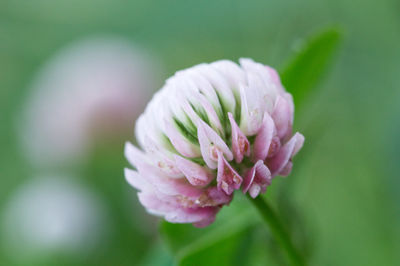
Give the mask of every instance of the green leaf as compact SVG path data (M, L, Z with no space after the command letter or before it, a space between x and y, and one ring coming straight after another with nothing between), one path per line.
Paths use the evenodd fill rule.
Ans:
M190 248L187 253L184 253L179 256L179 264L177 264L181 266L204 265L216 265L221 266L228 265L244 265L241 263L239 263L239 259L243 259L243 250L241 249L243 240L247 240L249 233L252 228L242 226L239 230L235 230L228 234L224 234L224 236L216 239L207 240L205 239L199 244Z
M341 35L340 31L336 28L330 28L310 37L302 46L293 59L289 60L289 61L280 73L282 82L285 87L293 96L295 105L302 104L305 98L309 95L319 82L329 66L338 47Z
M157 240L153 244L151 248L139 265L142 266L151 266L155 265L160 266L172 266L174 265L172 256L171 255L161 241Z

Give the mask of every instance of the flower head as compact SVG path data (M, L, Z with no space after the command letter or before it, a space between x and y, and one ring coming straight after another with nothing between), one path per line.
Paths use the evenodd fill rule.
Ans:
M192 223L196 226L205 226L214 221L216 214L222 206L230 203L234 191L241 188L244 193L249 193L253 198L265 192L274 177L278 175L285 176L290 173L292 166L292 158L303 145L304 137L299 133L292 134L294 107L291 95L284 90L276 70L248 59L241 59L239 65L227 60L218 61L210 64L202 64L177 72L154 97L138 120L136 126L137 141L143 150L139 149L127 142L125 149L125 154L130 163L135 166L136 170L125 169L126 180L139 191L138 195L141 202L150 213L162 216L168 221L176 223Z

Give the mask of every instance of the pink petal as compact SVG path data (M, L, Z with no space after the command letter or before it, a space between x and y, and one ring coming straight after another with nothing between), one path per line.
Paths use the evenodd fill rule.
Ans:
M246 82L245 75L243 69L238 66L237 64L232 62L233 61L225 60L222 60L211 63L210 66L216 69L226 80L233 91L234 93L238 93L238 89L237 85L240 84L245 84Z
M235 108L236 102L232 91L229 86L229 84L222 74L220 74L217 70L212 68L205 64L206 65L199 65L195 68L202 76L206 78L215 90L219 96L223 101L225 103L225 107L230 111L233 111Z
M196 208L187 208L180 205L178 201L176 201L174 197L160 197L160 195L153 192L139 192L138 195L139 200L149 213L160 216L164 216L167 221L175 223L191 223L200 222L209 219L216 214L218 208L214 207Z
M252 74L257 76L258 82L262 82L261 84L264 86L268 86L271 82L272 80L271 73L268 68L264 65L253 61L252 59L246 58L240 58L240 64L244 70L248 73L252 73Z
M220 191L217 187L209 187L208 189L204 190L202 194L196 196L190 197L178 195L172 198L167 195L162 195L163 198L168 201L171 201L178 204L180 206L187 208L211 207L218 207L224 205L226 205L230 203L232 199L232 195L227 195L224 191Z
M267 164L272 173L272 176L275 176L281 172L295 153L296 152L300 149L304 141L304 137L299 133L296 133L279 151L276 156L272 158L267 160Z
M212 173L205 168L189 160L182 158L181 156L176 155L174 156L177 167L182 171L182 172L190 183L195 186L203 186L207 185L212 181L213 177Z
M222 190L229 195L233 194L232 193L235 189L239 189L243 179L241 177L230 165L226 160L223 155L219 150L218 153L218 163L217 182L217 186L219 190Z
M288 176L290 173L292 169L293 165L293 163L289 160L287 164L285 166L278 174L281 176Z
M271 141L271 143L268 152L267 158L271 158L275 156L280 149L281 145L281 142L278 136L274 136Z
M186 75L190 78L190 82L192 82L195 87L206 97L207 101L211 103L211 104L216 110L221 111L222 111L220 105L218 97L216 92L208 80L195 69L191 68L177 73L177 75Z
M175 166L175 162L165 157L163 158L158 158L151 160L153 161L155 160L157 165L153 166L153 162L150 161L143 151L142 151L130 143L128 141L125 145L125 155L129 162L134 166L140 171L142 169L147 167L152 166L157 168L164 173L160 175L167 175L175 178L179 177L183 177L181 171ZM158 157L157 155L153 157Z
M204 190L202 194L196 196L190 197L179 195L171 198L170 196L166 195L162 195L162 198L165 200L173 202L173 203L186 208L214 207L216 207L229 204L232 199L232 195L227 195L224 191L220 191L217 187L211 187L205 190Z
M260 127L262 120L262 113L261 109L262 105L262 101L260 99L257 95L258 93L253 88L249 87L240 86L239 93L240 91L241 105L241 129L247 136L251 136L257 133Z
M156 215L163 216L168 221L174 223L198 223L199 226L205 226L209 224L214 221L216 213L219 211L219 207L212 207L190 208L186 208L181 206L175 202L161 199L152 193L139 192L138 194L139 200L143 206L145 206L148 212Z
M166 195L174 196L181 195L191 199L195 199L199 197L203 193L202 189L194 187L184 179L170 178L164 174L157 168L151 165L143 165L139 170L140 175L144 177L160 192Z
M141 204L145 207L148 212L155 215L162 216L169 212L173 211L178 207L171 204L170 204L159 199L154 193L148 192L139 192L138 195L139 200Z
M169 212L165 215L165 219L170 222L175 223L195 223L195 226L198 222L198 226L205 226L209 224L215 220L215 215L220 209L216 207L205 207L203 208L178 208L173 211Z
M269 72L271 79L272 82L278 85L282 86L279 75L275 69L269 66L265 66Z
M256 137L254 144L254 156L256 160L264 160L266 159L269 152L272 140L274 135L275 127L274 121L268 113L265 113L261 127Z
M168 156L172 157L171 152L169 155L168 152L163 148L158 146L152 139L147 136L144 136L144 141L148 158L151 158L151 160L162 172L170 177L176 178L180 178L184 176L183 175L180 170L176 167L175 162Z
M193 224L195 227L199 228L203 228L209 225L215 221L216 215L216 214L212 215L208 215L208 217L200 221ZM213 211L217 212L218 210L216 209Z
M280 139L283 139L289 132L291 130L292 124L293 110L292 112L290 104L288 100L279 95L278 94L275 104L274 110L272 114L272 117L275 123L276 129L277 129L277 133Z
M203 207L210 206L215 206L226 205L230 203L232 199L232 195L228 195L223 191L220 190L216 187L211 187L206 190L206 192L198 199L199 205L199 206Z
M231 125L232 139L232 148L236 163L240 163L243 159L244 155L249 156L250 156L250 144L248 140L238 126L231 113L228 113L228 117Z
M137 189L141 191L146 190L150 185L138 172L127 168L124 169L125 177L125 178L130 185Z
M184 156L191 158L198 157L200 154L198 150L198 147L193 144L182 135L178 130L172 123L174 122L170 121L166 121L164 122L165 126L166 134L174 147L178 152Z
M300 134L299 134L298 138L296 142L292 153L291 158L293 157L296 155L303 145L304 141L304 136ZM278 174L281 176L288 176L290 173L292 169L293 165L292 161L290 159L280 172Z
M155 166L148 162L142 151L141 151L128 142L125 147L125 152L128 159L138 170L138 176L132 177L128 180L134 187L139 186L136 180L133 180L133 178L139 178L139 176L145 179L149 183L153 185L157 190L164 194L169 195L182 195L188 197L194 198L198 198L203 192L202 190L194 187L183 179L169 178L165 173L161 167Z
M204 96L200 94L199 100L207 115L210 121L210 123L213 127L216 130L221 133L223 133L223 131L221 123L217 114L215 110L211 104Z
M129 162L134 166L135 166L139 173L143 172L147 172L150 168L153 175L156 175L164 177L165 175L169 176L167 171L165 171L166 166L162 166L163 163L164 165L164 161L158 161L157 166L153 165L153 162L150 161L144 152L139 149L130 143L128 141L125 145L125 155ZM178 174L176 171L179 171L179 175L183 177L182 173L175 166L173 161L171 159L171 164L175 168L176 168L175 173L176 177Z
M129 162L131 164L137 168L137 170L140 166L142 164L148 161L144 153L129 142L126 142L124 152L125 156Z
M198 125L198 138L200 146L201 153L204 160L208 167L212 169L216 169L218 160L218 152L220 151L226 156L229 161L233 159L233 155L229 148L226 144L217 133L204 122L201 121Z
M252 198L257 197L260 192L264 193L268 185L270 185L271 181L271 174L267 166L265 166L262 160L260 160L248 171L244 180L243 191L245 194L248 190Z
M295 146L293 150L292 157L294 157L299 151L302 147L304 143L305 139L303 135L299 133L294 134L298 136L296 136L297 140Z

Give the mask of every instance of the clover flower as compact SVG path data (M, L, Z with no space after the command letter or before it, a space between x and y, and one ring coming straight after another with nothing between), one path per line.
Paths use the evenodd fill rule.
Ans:
M144 103L151 98L151 89L154 85L158 70L157 63L143 53L129 42L121 38L116 37L98 36L76 41L62 49L46 62L33 81L30 87L31 92L22 111L19 131L23 145L21 147L32 163L40 167L47 167L51 165L62 165L80 162L84 160L95 145L109 139L124 138L129 130L127 126L129 121L137 118L144 107Z
M285 91L275 70L250 59L240 59L240 66L226 59L209 64L201 64L178 72L167 80L163 88L155 94L136 124L136 138L142 150L127 142L124 155L137 170L125 169L125 177L132 186L139 190L138 195L140 201L150 213L164 217L167 221L175 223L192 223L200 228L214 222L217 211L232 201L233 192L240 189L254 198L265 191L275 176L287 176L292 168L292 158L302 147L305 138L299 133L292 134L294 107L291 95Z
M0 239L7 255L19 265L39 265L33 262L41 261L45 256L62 252L75 257L84 256L97 249L100 243L106 239L109 228L109 223L104 203L95 192L85 186L74 176L49 174L31 177L14 191L5 203L0 222Z

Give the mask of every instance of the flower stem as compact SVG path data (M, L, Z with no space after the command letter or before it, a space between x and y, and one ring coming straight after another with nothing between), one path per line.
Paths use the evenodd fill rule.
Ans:
M305 264L302 258L294 246L291 240L289 235L280 221L278 217L274 211L265 199L261 195L253 199L247 193L247 196L250 201L256 208L262 217L265 222L269 227L272 234L275 238L278 243L284 250L289 260L291 265L304 266Z

